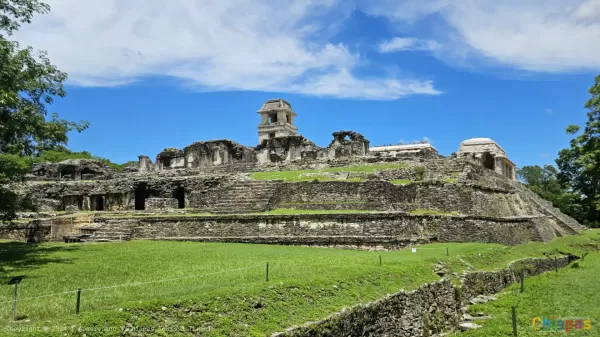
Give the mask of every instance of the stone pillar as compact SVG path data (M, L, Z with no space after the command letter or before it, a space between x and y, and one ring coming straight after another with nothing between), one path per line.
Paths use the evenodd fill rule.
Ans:
M153 166L151 159L147 156L143 155L141 155L137 158L139 158L139 172L143 172L152 171L154 167Z

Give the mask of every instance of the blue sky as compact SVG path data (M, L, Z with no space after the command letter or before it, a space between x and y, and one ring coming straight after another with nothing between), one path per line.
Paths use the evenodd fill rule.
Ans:
M462 139L487 136L498 142L518 166L553 163L559 150L568 146L570 137L563 132L569 124L584 124L587 92L600 68L600 19L600 0L561 1L557 0L503 1L471 0L342 1L260 0L185 1L51 0L52 12L36 19L14 37L23 43L48 51L52 62L69 74L67 97L58 101L50 108L68 120L88 120L92 126L82 134L71 134L70 149L85 150L121 163L145 154L153 158L165 147L182 148L195 141L228 138L251 147L257 144L258 110L265 99L286 98L298 114L296 121L300 133L324 147L331 141L333 131L352 130L362 133L375 145L428 139L444 156L456 151Z

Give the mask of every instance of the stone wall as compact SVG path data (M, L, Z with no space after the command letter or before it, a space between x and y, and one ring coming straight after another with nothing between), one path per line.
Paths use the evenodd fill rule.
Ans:
M477 242L511 244L522 244L540 237L536 231L536 227L531 218L521 218L499 219L482 217L462 216L413 215L398 213L380 213L376 214L315 214L293 215L259 215L181 216L146 218L132 218L128 220L116 220L108 218L96 218L102 224L98 230L107 231L132 231L132 239L161 239L286 244L323 245L351 245L355 248L378 246L387 249L395 249L418 242Z
M51 163L47 162L43 163L37 163L33 165L31 174L29 175L29 179L34 180L55 180L60 181L89 180L100 180L112 178L115 174L114 170L101 161L93 159L71 159L55 163Z
M34 220L29 223L16 223L4 225L0 225L0 239L7 240L12 240L33 243L37 243L53 241L51 234L52 230L51 224L38 220Z
M456 287L447 279L423 285L419 289L412 291L401 291L385 297L373 302L345 309L320 321L308 323L302 326L292 327L284 332L273 334L272 337L361 337L374 336L421 337L430 336L458 329L458 324L462 317L461 307L478 295L497 293L509 285L518 281L521 268L526 269L528 276L537 275L555 268L567 266L570 261L569 257L563 257L556 259L529 259L518 261L506 269L489 272L476 272L463 275L460 287Z

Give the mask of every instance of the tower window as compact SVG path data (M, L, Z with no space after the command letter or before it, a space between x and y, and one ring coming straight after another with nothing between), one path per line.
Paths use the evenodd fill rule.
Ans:
M269 123L277 123L278 119L277 121L277 114L272 114L270 115L269 116Z

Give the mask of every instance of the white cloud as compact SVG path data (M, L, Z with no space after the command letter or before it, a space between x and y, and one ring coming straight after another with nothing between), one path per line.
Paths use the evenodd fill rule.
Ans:
M422 40L415 38L396 37L388 41L385 41L379 44L379 51L382 53L387 53L401 51L422 51L435 50L441 48L441 44L433 40Z
M475 57L519 69L541 72L561 72L600 69L600 24L600 0L525 0L408 0L402 1L384 0L379 2L367 2L364 8L370 14L385 16L403 25L415 23L432 14L439 14L449 26L443 29L438 26L436 40L441 41L444 47L436 55L441 58L453 61L463 61Z
M344 6L335 0L291 0L282 2L273 0L203 0L85 0L50 0L52 10L50 14L34 18L33 24L23 26L15 37L24 44L48 51L53 63L68 73L70 83L82 86L117 86L131 83L145 76L161 75L172 76L204 90L255 90L302 93L312 95L352 98L389 100L415 94L439 94L430 81L395 77L365 78L355 75L362 64L360 57L342 44L329 43L323 33L340 24L336 21L320 19Z
M414 139L411 141L404 139L400 139L398 143L401 144L412 144L425 143L432 144L432 140L429 137L425 136L421 139Z

